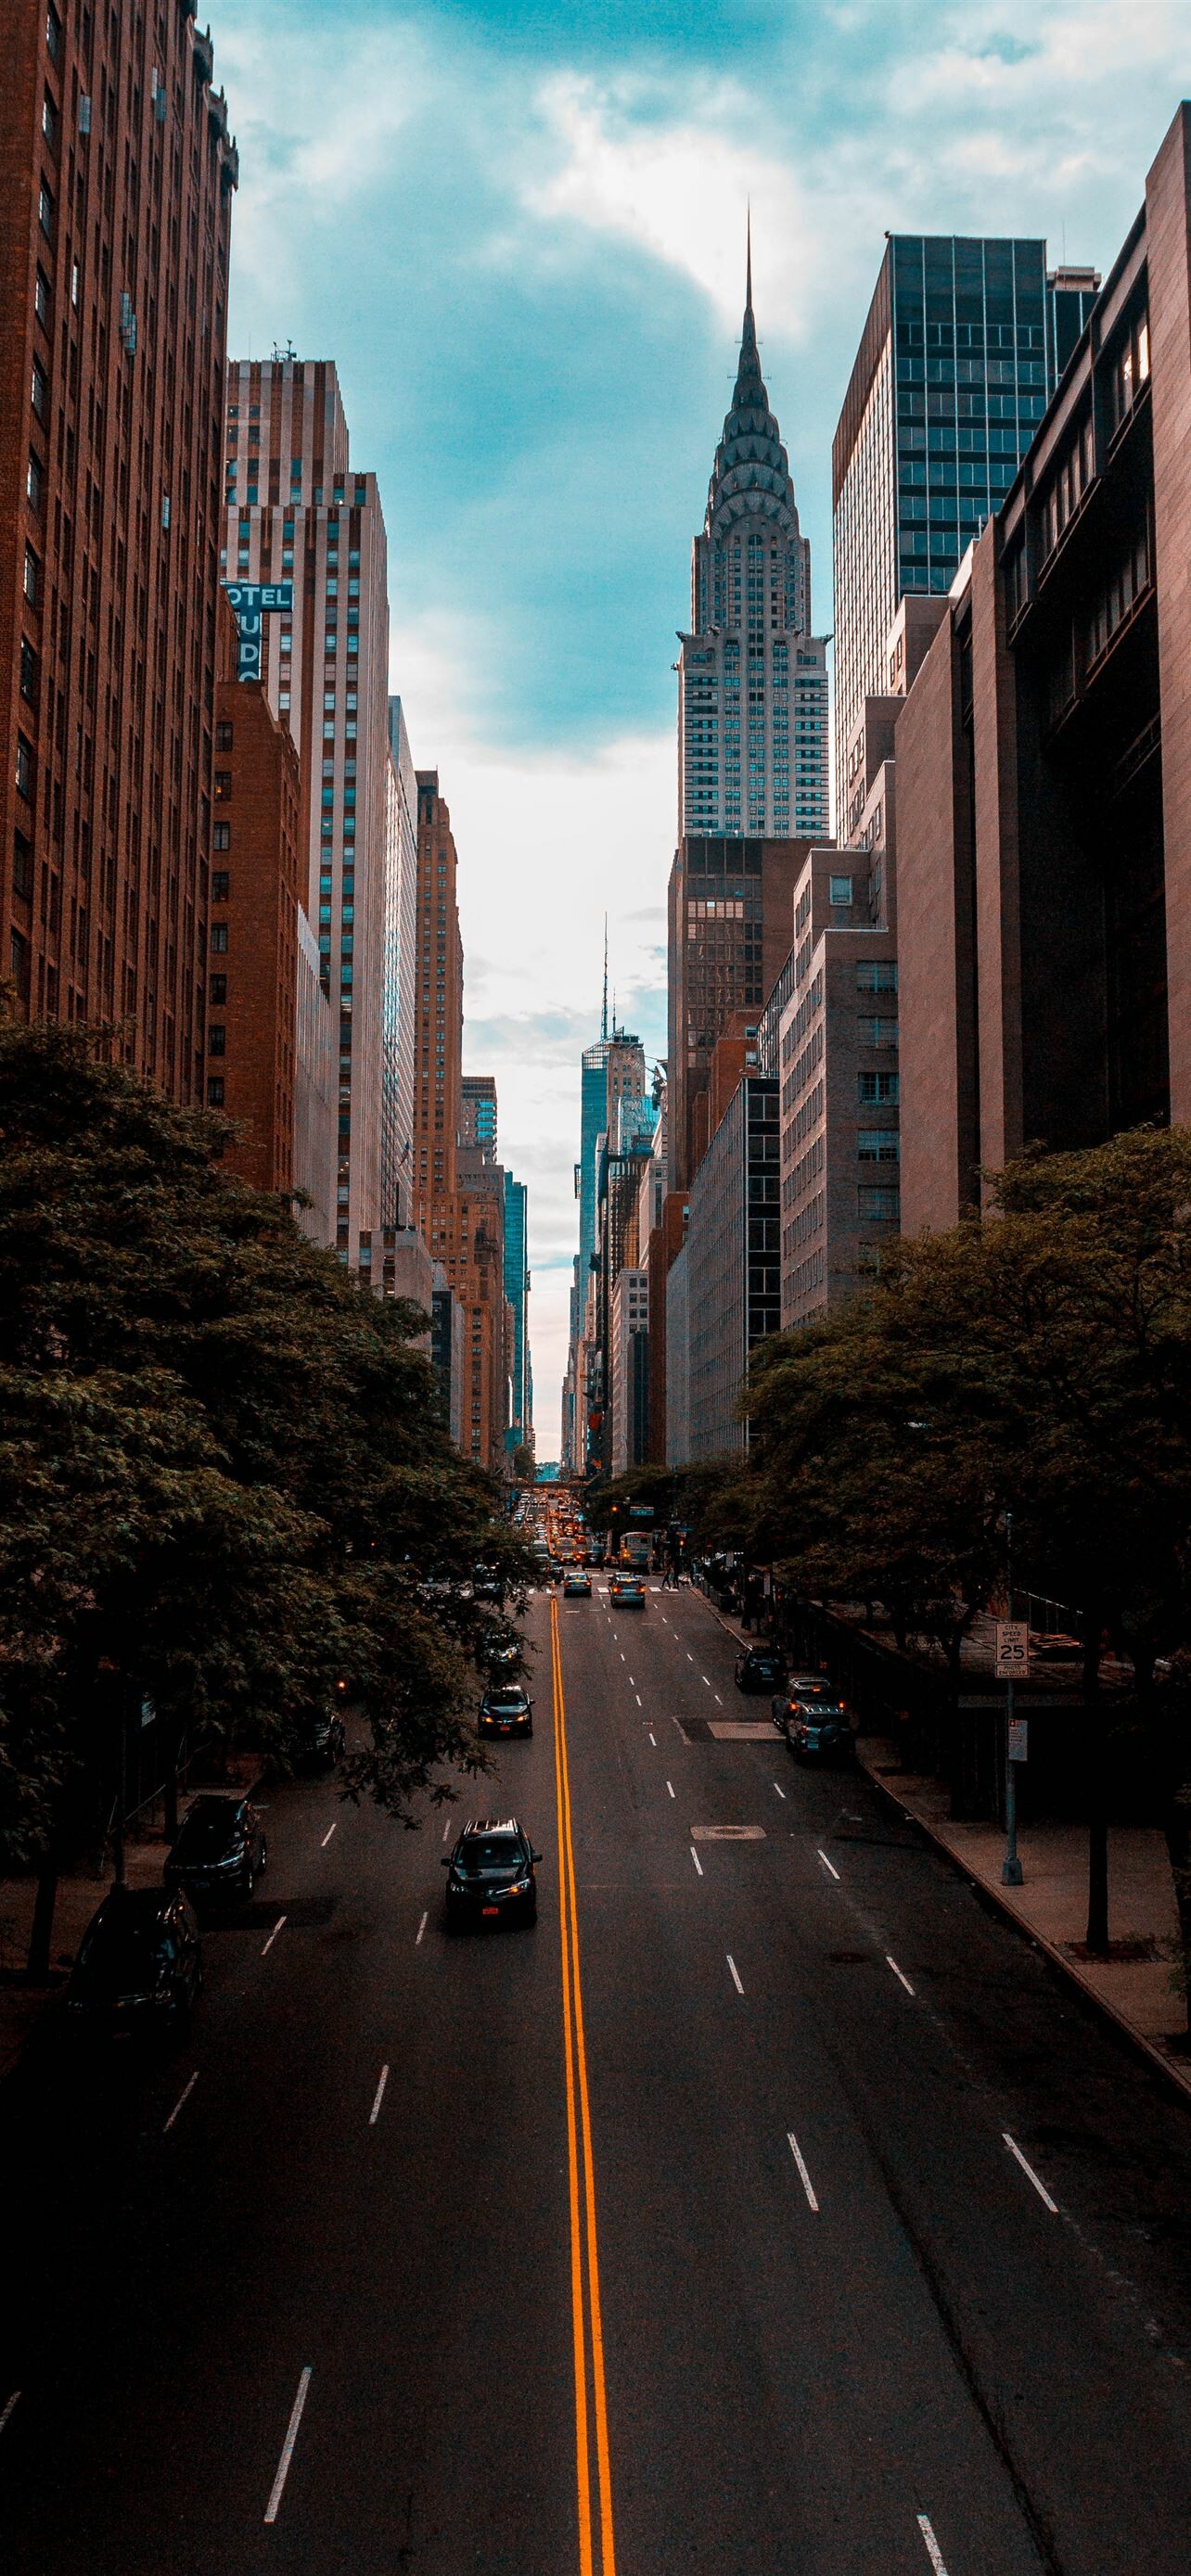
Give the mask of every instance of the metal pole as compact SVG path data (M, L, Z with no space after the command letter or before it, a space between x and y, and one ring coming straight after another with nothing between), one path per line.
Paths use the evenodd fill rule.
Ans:
M1017 1851L1016 1826L1016 1769L1010 1754L1014 1716L1014 1681L1010 1673L1006 1682L1005 1795L1007 1837L1006 1852L1002 1868L1002 1883L1007 1886L1023 1885L1023 1867ZM1005 1517L1007 1548L1007 1616L1011 1622L1013 1615L1012 1560L1012 1513L1007 1511Z

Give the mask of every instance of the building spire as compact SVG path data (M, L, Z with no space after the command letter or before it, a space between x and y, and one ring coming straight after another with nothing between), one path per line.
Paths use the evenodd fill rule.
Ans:
M605 913L604 942L603 998L602 1007L601 1038L606 1042L608 1035L608 917Z
M751 233L751 199L747 205L746 220L746 313L751 314L752 310Z

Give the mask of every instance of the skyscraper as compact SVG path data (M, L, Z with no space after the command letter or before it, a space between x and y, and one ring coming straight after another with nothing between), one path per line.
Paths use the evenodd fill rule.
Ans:
M217 590L219 436L225 357L231 199L239 169L210 43L189 12L31 4L4 10L5 107L0 152L0 260L5 326L0 348L0 610L9 683L0 790L0 968L26 1018L120 1022L124 1056L180 1102L203 1099Z
M887 641L900 598L908 591L947 593L966 547L1004 497L1091 308L1100 281L1091 269L1047 270L1043 240L890 236L835 435L833 457L835 596L835 742L837 825L842 830L849 745L864 699L888 688Z
M668 1152L671 1190L687 1189L708 1142L707 1094L713 1050L727 1030L757 1023L794 940L793 895L811 843L806 839L757 840L752 838L685 836L676 854L670 876L668 933L669 1079Z
M505 1296L512 1314L513 1327L510 1369L512 1392L507 1445L512 1448L532 1438L532 1396L529 1366L528 1313L529 1274L527 1236L527 1187L505 1171L504 1267Z
M456 1156L461 1117L463 986L463 957L457 898L457 858L448 808L440 793L437 771L418 772L418 971L414 1125L414 1216L426 1236L433 1259L447 1259L447 1236L456 1186Z
M289 358L233 365L227 378L226 579L293 583L293 613L263 618L262 676L271 707L288 723L302 762L308 869L307 909L317 928L324 983L338 1028L339 1113L335 1243L341 1260L380 1282L380 1228L393 1221L382 1190L382 1105L385 1055L386 865L389 764L387 546L375 476L350 468L348 432L334 364Z
M713 465L703 529L692 545L692 631L679 638L679 834L826 835L830 819L828 686L825 641L811 637L809 542L801 534L788 460L761 373L753 315L750 246L742 336L735 390Z
M382 1206L386 1226L407 1224L412 1203L418 923L417 782L400 696L388 700L389 759L386 782L385 933L381 1139Z

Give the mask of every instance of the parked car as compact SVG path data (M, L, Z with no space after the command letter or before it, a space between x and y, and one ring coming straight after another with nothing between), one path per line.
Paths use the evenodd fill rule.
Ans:
M835 1703L839 1701L839 1696L826 1672L797 1672L787 1677L771 1702L771 1711L775 1725L784 1730L787 1717L796 1703L823 1700Z
M84 1935L65 1994L68 2025L90 2035L118 2037L138 2035L167 2039L183 2036L202 1981L201 1945L194 1913L185 1894L162 1886L133 1890L116 1886L103 1901Z
M524 1688L517 1684L502 1684L487 1691L481 1701L478 1724L481 1733L532 1735L532 1702Z
M330 1769L341 1759L346 1749L346 1733L343 1719L334 1707L318 1712L303 1732L295 1751L295 1761L300 1767Z
M522 1660L521 1648L516 1640L498 1639L483 1642L480 1652L480 1660L494 1682L516 1678L520 1671Z
M778 1690L784 1675L784 1659L776 1649L758 1646L744 1649L737 1657L734 1676L737 1687L744 1693Z
M817 1696L792 1703L783 1729L795 1758L808 1761L839 1762L850 1760L854 1750L854 1738L849 1712L843 1703Z
M591 1598L591 1584L589 1572L573 1565L565 1573L562 1586L564 1598Z
M468 1921L519 1919L533 1924L537 1910L536 1865L541 1858L515 1818L495 1819L469 1819L442 1865L448 1872L446 1888L446 1921L450 1928Z
M257 1876L267 1867L267 1844L259 1813L247 1797L204 1794L195 1798L184 1816L163 1868L166 1886L182 1889L193 1903L239 1901L250 1898Z

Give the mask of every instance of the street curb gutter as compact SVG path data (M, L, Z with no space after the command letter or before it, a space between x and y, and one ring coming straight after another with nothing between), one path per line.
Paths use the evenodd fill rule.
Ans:
M1028 1923L994 1886L971 1871L956 1852L916 1811L904 1805L894 1789L868 1764L858 1746L857 1762L867 1778L903 1821L918 1829L982 1899L986 1899L1006 1922L1056 1967L1084 2006L1112 2026L1113 2030L1164 2082L1185 2108L1191 2107L1191 2069L1186 2076L1107 1999L1081 1977L1077 1969L1052 1942Z

